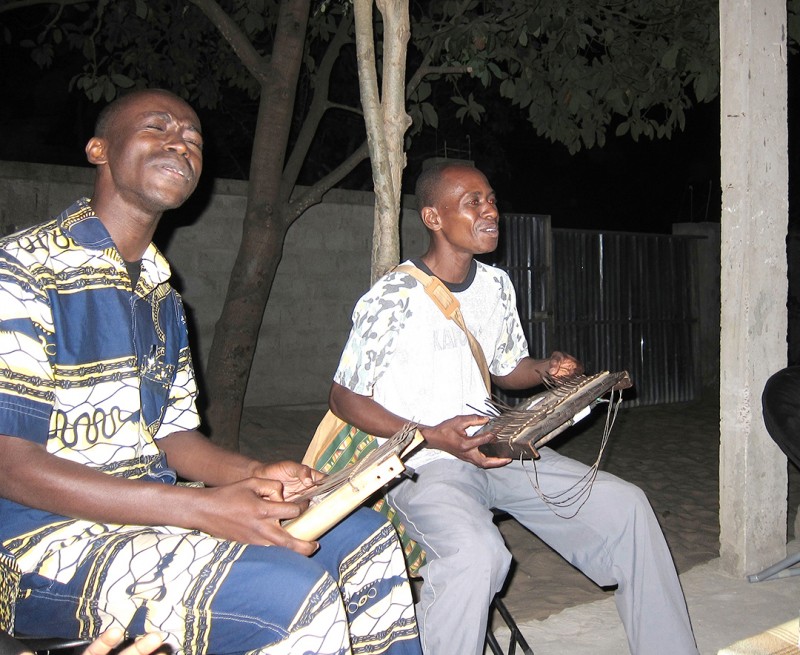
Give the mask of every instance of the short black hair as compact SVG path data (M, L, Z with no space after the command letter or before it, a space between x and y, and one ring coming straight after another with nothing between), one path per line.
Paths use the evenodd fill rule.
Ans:
M450 169L459 168L475 168L468 164L452 161L446 161L434 164L424 169L418 177L415 186L415 195L417 202L417 208L419 212L425 207L431 207L437 202L440 191L441 183L444 172Z

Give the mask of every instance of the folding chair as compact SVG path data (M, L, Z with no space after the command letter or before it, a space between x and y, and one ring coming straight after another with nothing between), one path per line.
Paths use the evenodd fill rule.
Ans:
M28 637L17 635L13 637L3 630L0 630L0 655L19 655L32 652L38 655L45 655L58 652L66 655L71 652L80 653L90 642L89 640L77 639L38 637Z
M793 465L800 467L800 366L790 366L775 373L767 380L762 396L762 406L764 422L768 432ZM800 568L791 568L800 562L800 552L789 556L759 572L748 576L749 583L800 575Z
M495 596L490 607L496 610L510 631L510 636L508 645L505 652L501 647L491 628L491 625L487 625L486 639L486 643L494 655L515 655L517 646L519 646L523 655L534 655L534 653L523 636L511 614L499 596Z

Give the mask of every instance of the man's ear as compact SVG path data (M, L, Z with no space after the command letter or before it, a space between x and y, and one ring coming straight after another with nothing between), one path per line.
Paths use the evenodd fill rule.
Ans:
M438 231L441 227L441 223L440 216L434 207L424 207L421 211L421 218L426 228L432 231Z
M90 139L87 144L85 150L87 158L90 164L97 165L107 163L106 150L106 143L105 139L95 136Z

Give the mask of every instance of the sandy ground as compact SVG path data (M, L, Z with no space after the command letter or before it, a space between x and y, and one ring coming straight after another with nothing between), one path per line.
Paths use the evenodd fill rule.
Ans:
M638 485L647 493L669 543L678 571L682 574L699 564L708 562L718 556L718 476L719 414L716 396L692 402L643 407L621 408L601 461L602 468ZM513 520L508 518L499 520L500 528L514 556L514 564L504 591L504 601L518 622L544 619L570 607L611 597L612 592L598 587ZM241 446L243 452L268 459L300 459L326 407L250 407L245 410ZM589 464L597 458L605 418L604 411L597 407L593 414L551 444L561 452ZM800 497L800 474L790 466L790 508L796 508ZM793 513L788 524L795 523Z

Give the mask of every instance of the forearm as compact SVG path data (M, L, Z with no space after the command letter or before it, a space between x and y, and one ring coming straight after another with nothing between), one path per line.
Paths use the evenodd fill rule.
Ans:
M157 445L167 457L168 465L175 470L184 479L201 482L210 486L219 486L233 483L252 476L259 462L243 455L221 448L197 431L175 432L157 441Z
M23 505L65 516L97 522L143 525L172 525L194 529L199 521L192 517L192 493L199 491L160 483L126 479L106 474L81 464L52 455L41 445L14 437L0 436L0 495Z
M501 388L509 390L519 390L528 389L542 384L546 378L557 379L564 379L583 374L583 365L571 355L555 350L548 359L537 360L530 357L523 358L512 372L505 376L493 376L493 381Z
M520 390L529 389L543 384L543 376L547 372L549 364L549 359L534 359L530 357L525 357L519 363L515 369L510 373L504 376L492 376L493 382L499 387L506 390Z
M465 415L453 417L434 426L419 425L419 429L425 439L423 446L447 452L463 460L485 468L505 465L510 460L499 458L488 458L478 451L478 447L494 438L491 433L479 436L467 437L467 429L485 424L488 418L478 415ZM371 398L357 394L334 382L329 399L331 410L340 418L366 432L375 436L390 437L404 426L409 421L389 411Z
M140 480L131 480L106 474L81 464L47 453L43 446L22 439L0 435L0 495L23 505L65 516L100 523L136 525L171 526L205 532L219 538L251 544L284 546L308 556L317 548L315 543L295 539L281 527L280 521L297 517L302 510L301 505L283 501L283 486L281 482L263 477L250 478L233 484L210 488L194 488Z

